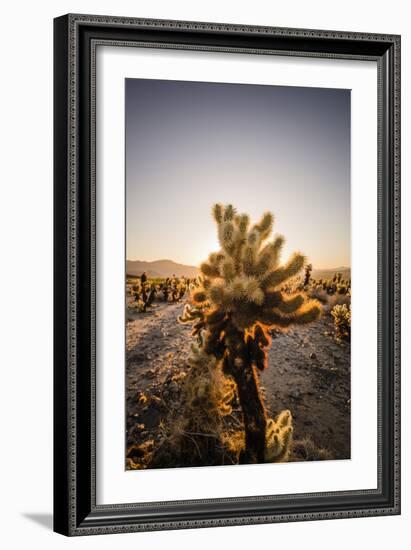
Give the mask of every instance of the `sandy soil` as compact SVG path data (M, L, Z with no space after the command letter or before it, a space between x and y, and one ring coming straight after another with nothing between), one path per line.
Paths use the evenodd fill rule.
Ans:
M311 439L317 448L327 448L329 458L350 458L350 346L346 343L337 342L334 337L332 319L326 314L322 319L312 325L293 329L286 334L274 335L270 351L268 368L261 374L261 386L269 415L274 416L283 409L288 408L293 413L294 440ZM178 405L179 387L178 376L187 369L187 360L192 339L190 335L191 327L177 323L176 319L183 309L183 303L171 304L158 302L146 314L127 308L127 369L126 376L127 398L127 445L160 439L163 422ZM233 415L241 415L237 408Z

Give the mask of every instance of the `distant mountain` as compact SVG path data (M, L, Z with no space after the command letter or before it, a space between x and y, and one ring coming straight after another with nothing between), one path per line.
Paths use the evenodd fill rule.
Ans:
M199 269L194 266L180 264L170 260L165 259L150 262L135 260L127 260L126 267L126 271L128 275L140 276L144 271L151 278L163 278L170 277L174 275L178 277L185 276L189 278L196 277L199 273ZM344 280L351 278L351 268L347 267L336 267L338 268L326 269L313 269L312 276L316 279L329 279L333 277L335 273L341 273Z
M126 265L126 271L128 275L140 275L144 272L146 272L147 276L151 278L163 278L170 277L174 275L178 277L184 276L190 278L196 277L199 273L199 269L194 266L189 266L177 263L170 260L159 260L150 262L135 260L127 260Z
M318 279L322 278L323 279L332 279L335 273L341 273L343 279L351 279L351 267L336 267L338 268L326 269L315 269L314 267L312 274L313 278Z

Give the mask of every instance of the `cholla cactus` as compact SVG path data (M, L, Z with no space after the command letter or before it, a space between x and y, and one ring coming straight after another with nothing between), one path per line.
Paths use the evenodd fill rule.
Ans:
M256 369L263 370L267 362L267 350L271 343L269 328L285 329L291 325L311 322L318 318L321 312L321 306L318 301L308 299L304 293L285 294L280 290L288 280L298 274L305 264L304 256L296 252L284 266L280 265L280 255L284 240L280 235L268 242L272 230L273 216L265 212L260 222L250 227L249 217L245 214L237 214L233 206L216 204L212 210L217 226L221 250L210 255L208 261L201 265L202 281L192 294L193 307L186 309L182 322L193 322L194 330L205 353L213 356L222 363L224 373L232 377L235 381L243 415L245 434L245 450L241 458L242 463L265 462L267 418L265 409L259 390Z
M277 416L275 420L271 419L267 420L265 459L266 462L283 462L288 459L291 449L292 435L293 431L292 424L292 417L290 411L284 410Z
M312 264L307 264L305 268L304 278L303 285L304 288L308 288L308 285L309 287L312 271Z
M140 283L133 286L132 292L132 296L134 296L134 306L140 311L145 313L148 307L152 306L157 293L156 285L151 284L147 283Z
M341 339L350 340L351 324L351 311L350 306L346 304L341 305L337 305L331 310L331 314L334 320L334 324L336 332L337 338Z
M164 301L169 302L177 302L182 299L189 288L189 279L183 277L179 279L176 278L172 279L168 278L159 286L163 294Z

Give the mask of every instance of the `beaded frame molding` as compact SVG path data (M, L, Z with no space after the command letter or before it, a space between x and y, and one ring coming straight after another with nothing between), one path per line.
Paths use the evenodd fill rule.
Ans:
M400 36L392 35L236 25L70 14L54 19L54 277L55 299L54 360L54 531L69 536L326 519L400 514ZM162 48L273 55L365 60L377 61L378 70L378 310L378 487L374 490L357 490L328 493L293 494L183 501L106 505L96 505L96 433L95 294L96 198L95 151L96 49L103 44L115 46Z

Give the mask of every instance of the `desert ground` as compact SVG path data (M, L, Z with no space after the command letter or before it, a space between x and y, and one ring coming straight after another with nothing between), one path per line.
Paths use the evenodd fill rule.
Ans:
M294 430L294 448L292 460L341 459L350 458L350 344L335 338L332 316L326 313L321 319L309 325L292 328L286 333L275 333L269 353L268 368L260 375L260 384L269 417L273 417L284 408L292 411ZM179 382L188 368L187 361L192 340L190 326L175 322L185 306L183 301L175 303L155 302L145 314L127 306L126 348L126 448L135 445L155 445L163 436L167 423L178 411L181 386ZM241 413L239 407L234 407L230 422L241 424ZM128 297L128 306L132 300Z

